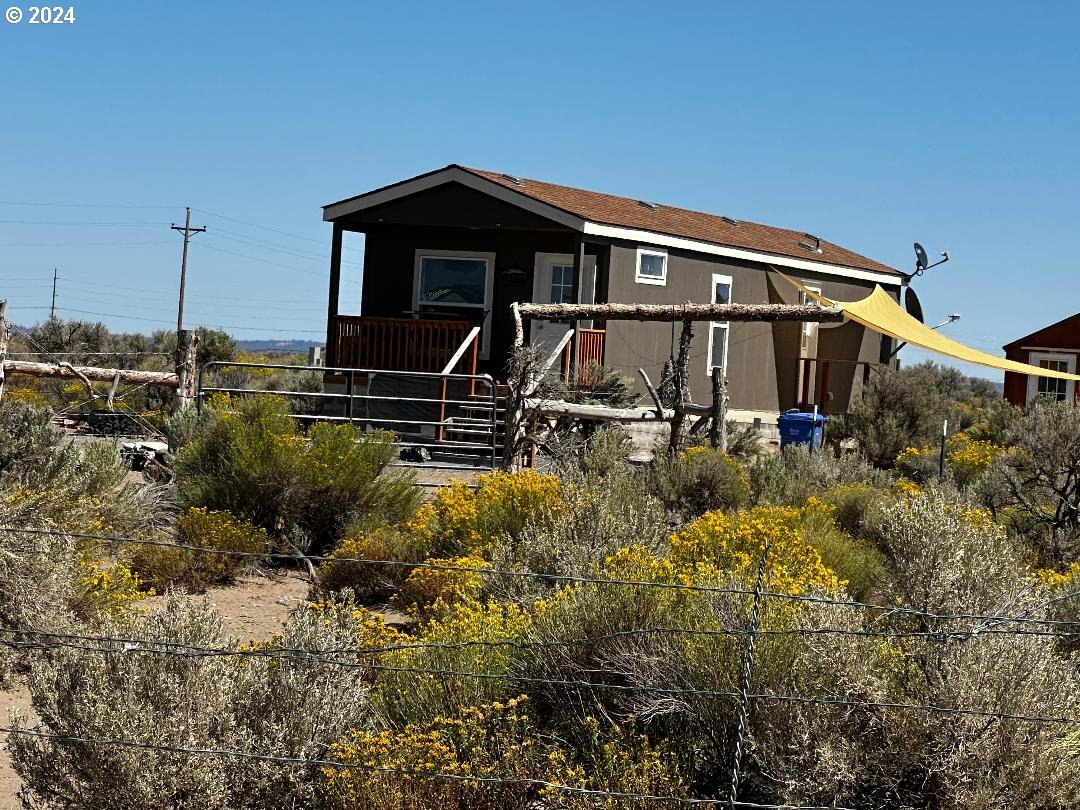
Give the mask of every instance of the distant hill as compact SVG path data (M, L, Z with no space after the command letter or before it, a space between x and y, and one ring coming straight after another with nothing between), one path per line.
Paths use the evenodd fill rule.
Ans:
M254 339L256 340L236 340L237 346L243 350L258 351L307 352L311 345L322 345L321 342L294 339L290 340Z

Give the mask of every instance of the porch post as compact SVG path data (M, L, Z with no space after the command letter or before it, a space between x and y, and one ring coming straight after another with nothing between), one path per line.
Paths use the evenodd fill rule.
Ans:
M575 301L579 299L582 280L582 275L584 263L584 241L583 234L578 233L576 237L575 248L573 256L573 277L575 285L574 294ZM576 318L572 323L573 334L571 356L571 370L572 378L566 381L576 388L579 377L579 357L580 341L579 322Z
M334 221L330 261L326 349L324 355L324 366L331 368L338 366L336 353L337 334L336 319L339 313L339 297L342 239L343 229L339 222Z

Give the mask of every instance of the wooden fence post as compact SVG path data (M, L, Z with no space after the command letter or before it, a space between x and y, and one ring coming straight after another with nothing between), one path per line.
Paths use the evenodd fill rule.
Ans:
M184 411L193 403L196 392L196 359L198 339L198 333L192 330L181 330L178 334L177 359L176 373L178 382L173 405L174 414Z

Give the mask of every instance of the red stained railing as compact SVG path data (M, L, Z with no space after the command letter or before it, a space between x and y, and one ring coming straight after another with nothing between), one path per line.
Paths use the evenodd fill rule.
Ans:
M336 321L337 328L335 366L342 368L378 369L401 371L440 372L469 333L474 324L463 321L411 319L360 316L337 316Z
M584 368L587 364L592 363L602 366L604 357L605 329L589 329L583 328L578 330L578 368Z

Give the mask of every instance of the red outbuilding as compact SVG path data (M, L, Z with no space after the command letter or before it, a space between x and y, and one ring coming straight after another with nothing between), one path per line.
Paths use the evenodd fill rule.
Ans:
M1077 360L1080 353L1080 312L1003 346L1008 359L1047 369L1075 374L1078 366ZM1039 396L1047 396L1062 400L1072 400L1078 396L1075 381L1005 372L1004 396L1011 404L1023 406Z

